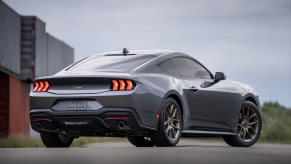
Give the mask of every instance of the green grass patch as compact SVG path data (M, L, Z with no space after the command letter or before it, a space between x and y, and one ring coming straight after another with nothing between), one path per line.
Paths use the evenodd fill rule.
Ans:
M11 148L28 147L44 147L40 139L26 137L24 136L11 136L13 137L5 138L0 138L0 147L3 148Z
M78 147L86 145L92 143L109 142L123 142L128 140L124 137L125 138L115 137L81 137L79 138L74 140L73 144L71 145L74 147Z
M31 138L23 136L11 136L13 137L5 138L0 138L0 148L24 148L35 147L33 148L40 147L45 147L42 143L41 139L39 138ZM93 143L104 142L119 142L126 141L126 138L112 137L81 137L79 138L74 140L73 144L72 142L72 147L78 147L83 146L87 144Z

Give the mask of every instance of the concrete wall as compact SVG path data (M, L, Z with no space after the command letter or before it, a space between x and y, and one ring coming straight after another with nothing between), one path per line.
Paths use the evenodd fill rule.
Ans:
M9 74L13 74L20 77L23 80L28 80L33 81L35 77L45 76L54 74L70 64L74 63L74 49L62 41L54 37L46 32L46 24L41 20L35 16L20 16L12 9L0 0L0 70Z
M45 28L46 30L46 24L42 21L40 19L36 18L35 21L35 77L45 76L48 75L48 58L47 41L47 34Z
M19 15L13 10L0 0L0 69L5 72L14 73L12 74L20 75L21 71L20 64L20 37L21 19Z
M21 59L22 57L21 65L21 69L22 73L21 76L23 80L34 80L34 78L43 76L52 75L59 71L70 64L72 64L74 60L74 49L62 41L56 38L49 34L45 30L45 23L37 17L33 16L23 16L22 18L21 49Z
M28 16L24 16L22 17L21 18L21 79L24 80L29 80L34 79L35 71L35 43L36 45L35 36L35 18L33 17Z

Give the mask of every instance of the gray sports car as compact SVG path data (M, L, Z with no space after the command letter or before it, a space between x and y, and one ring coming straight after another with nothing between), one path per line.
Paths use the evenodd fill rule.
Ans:
M129 51L125 49L121 52L110 52L89 57L73 64L52 76L37 78L34 83L34 87L30 95L31 112L30 116L32 128L39 133L45 146L50 147L69 147L74 139L83 136L116 136L127 137L130 143L139 147L162 146L175 146L179 141L181 137L208 136L222 136L228 145L248 147L256 143L261 133L262 125L262 113L256 92L247 85L226 80L224 73L218 71L214 75L198 61L183 53L171 51Z

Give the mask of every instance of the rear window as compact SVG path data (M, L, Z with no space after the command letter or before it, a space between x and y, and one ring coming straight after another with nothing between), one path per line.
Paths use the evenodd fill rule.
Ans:
M69 71L112 71L125 72L130 71L134 69L152 59L156 57L155 55L125 55L127 56L121 55L99 55L101 56L96 56L90 57L77 63L71 67L66 70Z

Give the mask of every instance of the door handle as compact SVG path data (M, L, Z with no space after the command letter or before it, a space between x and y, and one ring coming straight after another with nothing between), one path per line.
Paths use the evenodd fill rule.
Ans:
M194 92L194 93L199 91L199 89L193 86L188 89L193 92Z

